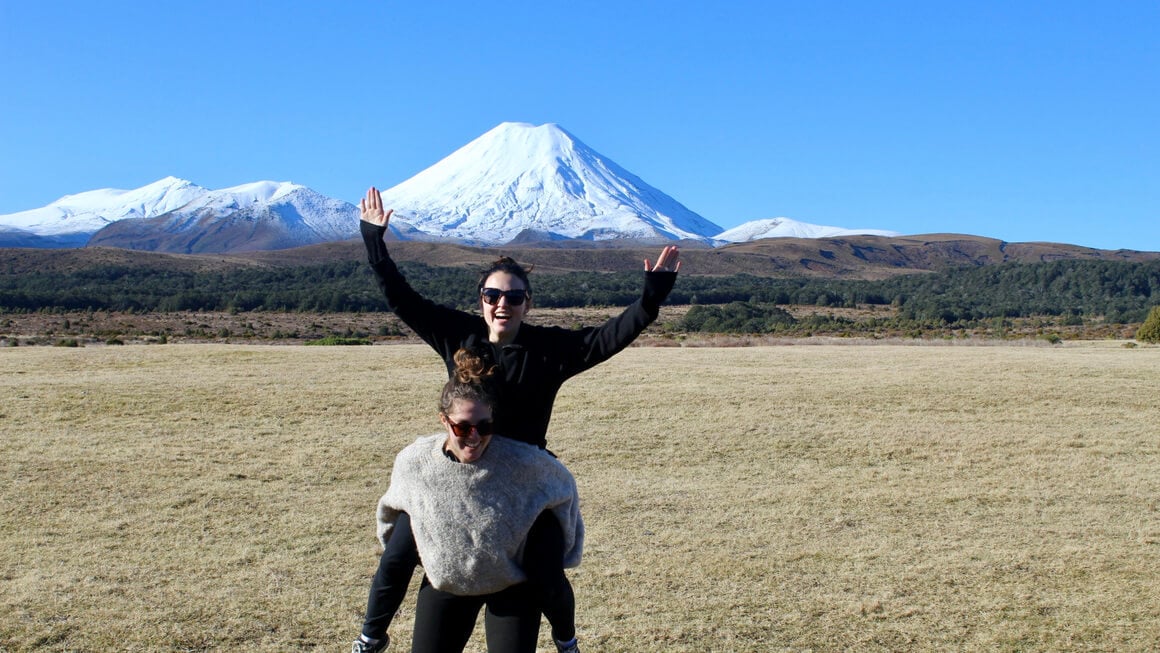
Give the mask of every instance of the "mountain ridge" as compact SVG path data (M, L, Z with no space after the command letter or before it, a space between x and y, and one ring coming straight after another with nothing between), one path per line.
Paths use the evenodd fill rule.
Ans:
M557 124L503 123L406 181L383 192L386 205L396 209L389 236L396 241L432 241L477 246L547 250L631 248L677 242L689 253L699 248L722 248L780 239L838 239L866 236L910 239L921 238L878 229L850 229L804 223L787 218L758 219L724 230L596 152ZM0 247L33 248L119 247L134 250L205 254L289 249L346 239L357 233L358 209L353 203L328 197L292 182L259 181L214 191L175 177L167 177L134 190L101 189L64 196L46 207L0 216ZM801 255L781 265L782 269L828 270L836 274L863 274L869 258L885 269L892 257L899 267L922 269L921 259L859 244L849 257L839 255L846 247L838 244L828 253L809 253L818 244L786 242L779 247ZM931 261L972 263L971 255L942 249ZM967 247L992 260L1011 260L1002 247ZM1095 250L1076 245L1046 256L1071 257Z
M259 182L220 191L212 191L175 210L153 217L117 221L101 229L92 236L86 246L106 246L175 253L217 253L289 248L343 239L349 236L351 225L357 218L353 205L326 197L306 187L288 183Z
M761 235L791 236L849 234L857 231L778 219L759 221L763 228L740 226L727 232L588 146L559 125L506 122L495 127L404 182L383 191L385 205L396 210L390 230L398 240L434 240L480 246L543 243L556 247L581 246L585 243L635 243L698 242L713 246ZM134 190L102 189L67 195L45 207L0 216L0 247L41 247L114 246L137 250L206 253L289 248L346 238L359 216L355 205L289 182L260 181L212 191L172 175Z

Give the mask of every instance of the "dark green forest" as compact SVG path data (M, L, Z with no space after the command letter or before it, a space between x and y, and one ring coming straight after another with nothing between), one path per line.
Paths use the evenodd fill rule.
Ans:
M807 305L828 307L889 306L895 326L905 323L951 328L996 319L1051 315L1059 319L1097 317L1114 324L1142 323L1151 307L1160 303L1160 261L1141 263L1069 260L1034 264L1006 264L906 275L875 281L760 277L745 275L718 277L682 275L669 299L670 304L692 305L682 327L690 331L763 333L805 328L777 305ZM347 312L386 311L385 303L366 263L349 261L299 267L249 269L212 273L146 271L125 267L107 267L67 273L0 274L0 312L105 310L127 312L218 311ZM533 293L538 307L624 306L638 298L641 289L641 273L586 273L532 275ZM475 271L404 263L399 266L418 292L444 305L469 309L475 306Z

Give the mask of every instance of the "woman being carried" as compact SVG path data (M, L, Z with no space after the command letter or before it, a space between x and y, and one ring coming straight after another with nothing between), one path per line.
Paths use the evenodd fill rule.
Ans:
M456 367L441 396L439 416L447 432L420 438L397 455L389 488L378 504L378 534L385 547L402 518L409 525L425 575L418 597L412 646L412 653L460 653L471 635L479 610L486 605L485 624L488 650L512 653L535 652L540 623L540 609L526 581L522 559L527 538L537 521L550 518L562 528L565 566L579 565L584 538L575 481L566 468L547 452L530 444L492 435L494 388L482 358L466 349L453 355Z

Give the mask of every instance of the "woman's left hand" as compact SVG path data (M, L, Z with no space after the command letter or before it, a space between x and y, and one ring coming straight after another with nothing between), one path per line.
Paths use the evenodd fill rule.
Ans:
M665 246L657 260L656 265L651 265L649 259L644 259L645 270L654 272L661 271L670 271L675 272L679 271L681 264L679 260L679 249L676 245Z

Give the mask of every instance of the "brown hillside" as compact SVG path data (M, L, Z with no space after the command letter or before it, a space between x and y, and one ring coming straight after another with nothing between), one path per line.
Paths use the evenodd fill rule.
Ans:
M221 255L179 255L105 247L89 247L76 249L0 248L0 274L18 274L30 272L70 272L82 269L108 266L177 271L209 272L251 267L264 264L260 261Z
M774 238L711 249L693 245L682 247L682 273L700 275L748 274L771 277L812 277L858 279L881 279L896 275L1011 262L1033 263L1073 259L1141 262L1160 259L1160 253L1128 250L1105 250L1055 243L1009 243L995 239L959 234L931 234L901 237L859 236L823 239ZM98 266L117 265L188 271L213 271L252 266L299 266L346 260L365 261L365 252L361 241L351 240L291 249L223 255L178 255L100 247L76 249L0 249L0 273L17 274L29 271L67 271ZM598 271L630 271L643 269L643 259L655 260L661 247L548 247L524 245L499 248L477 248L451 244L416 242L390 242L389 249L397 261L415 261L435 266L480 267L501 254L535 266L541 272Z

